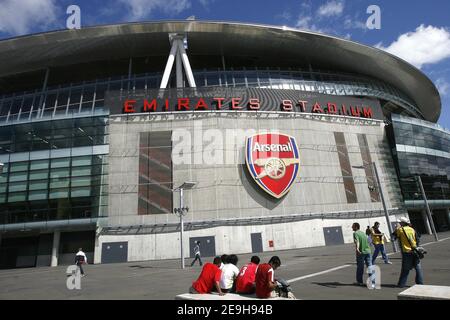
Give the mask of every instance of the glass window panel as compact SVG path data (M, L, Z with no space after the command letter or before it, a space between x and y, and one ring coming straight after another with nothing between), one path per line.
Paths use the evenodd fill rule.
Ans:
M28 171L28 162L15 162L10 164L10 172Z
M27 182L25 181L21 182L11 183L9 185L9 192L25 192L27 188Z
M246 76L242 73L235 73L234 76L234 82L236 86L241 86L246 84L245 77Z
M7 181L7 172L6 168L9 166L6 164L5 165L3 168L3 172L4 173L0 174L0 184L2 183L6 183Z
M41 189L47 190L48 188L48 181L46 180L42 180L38 181L30 181L29 184L29 190L43 190Z
M94 86L88 86L84 88L83 95L83 102L87 102L91 101L92 102L94 94Z
M80 100L81 100L81 96L82 92L81 88L73 88L70 93L70 105L75 105L79 104Z
M70 169L68 168L60 168L58 169L52 169L50 173L50 178L62 178L69 177L70 173Z
M31 109L33 102L33 96L27 96L29 97L25 98L24 103L22 107L22 113L27 112L29 112Z
M71 179L71 186L74 187L79 187L90 186L91 182L91 177L89 176L85 177L76 177Z
M37 180L48 179L48 170L42 170L40 171L30 172L30 180Z
M55 188L65 188L69 187L69 179L52 179L50 183L50 188L54 189Z
M11 173L9 179L10 182L24 181L27 180L28 172L19 172L17 173Z
M25 192L20 192L16 193L9 193L8 198L8 202L12 202L25 201L27 193Z
M48 169L49 161L47 158L46 160L42 160L32 161L30 165L30 170Z
M58 168L69 167L70 165L70 158L60 158L56 159L52 159L51 162L51 168Z
M81 176L90 175L91 173L91 168L89 167L79 167L75 168L72 168L72 176Z
M5 203L6 201L6 194L0 194L0 203ZM1 221L0 223L1 225Z
M6 192L7 186L7 184L5 183L0 183L0 193L2 193Z
M28 200L30 201L39 200L43 200L47 199L47 190L40 190L38 191L30 191L29 193Z
M69 94L69 90L65 89L67 90L60 90L58 95L57 102L57 106L58 106L65 110L66 106L67 106Z
M66 137L54 139L52 141L52 145L54 148L61 149L68 148L72 147L72 143L73 139L69 136L70 137ZM56 135L57 137L61 135Z
M70 189L57 189L53 190L50 190L49 197L49 199L62 198L68 198L69 190Z
M91 165L92 161L92 157L90 156L85 156L83 157L76 157L72 159L72 165L73 167L78 166L82 166Z
M11 114L15 114L19 112L21 105L22 105L23 97L19 97L14 100L14 101L10 111Z
M219 85L219 75L215 74L207 74L206 77L207 85L210 86L215 86Z
M71 197L85 197L90 196L90 191L92 190L88 187L89 188L72 188L71 191Z

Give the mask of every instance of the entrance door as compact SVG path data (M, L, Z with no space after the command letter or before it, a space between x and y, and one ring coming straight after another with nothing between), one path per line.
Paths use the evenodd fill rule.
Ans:
M323 228L323 229L325 240L326 245L337 245L344 244L344 240L342 232L342 228L341 226L337 226L335 227L331 227Z
M102 250L101 263L116 263L127 262L128 260L128 242L110 242L108 243L103 243L102 246Z
M263 252L262 235L261 233L252 233L251 235L252 253L258 253Z
M201 257L213 257L216 255L215 242L215 237L213 236L208 236L204 237L191 237L189 241L190 247L190 257L194 259L194 249L196 244L195 243L196 241L200 241L200 249Z

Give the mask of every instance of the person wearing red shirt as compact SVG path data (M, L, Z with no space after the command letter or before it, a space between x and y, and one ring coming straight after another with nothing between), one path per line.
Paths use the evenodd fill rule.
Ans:
M273 291L276 287L276 283L274 277L274 271L282 264L278 256L273 256L269 261L269 263L259 265L257 270L255 282L256 284L256 296L259 298L266 299L271 297Z
M219 282L221 277L221 271L219 267L221 263L221 257L215 257L213 263L206 263L203 267L200 275L198 279L193 282L192 286L189 291L190 293L195 294L202 294L211 293L214 287L215 287L220 296L225 294L221 291Z
M242 294L254 294L256 286L255 283L255 279L258 266L260 259L258 256L251 256L251 262L245 266L242 267L236 280L236 292Z

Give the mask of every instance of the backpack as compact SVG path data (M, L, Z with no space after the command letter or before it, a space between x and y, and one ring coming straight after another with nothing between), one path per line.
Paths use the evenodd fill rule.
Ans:
M85 262L84 256L82 255L77 255L75 258L75 262L76 264L80 264Z

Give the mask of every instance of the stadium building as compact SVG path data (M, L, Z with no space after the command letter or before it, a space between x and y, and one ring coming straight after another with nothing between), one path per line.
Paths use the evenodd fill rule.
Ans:
M406 215L421 232L431 232L418 176L422 181L437 231L448 230L450 201L450 132L436 125L441 111L441 100L435 85L419 70L404 61L381 50L334 37L282 27L226 22L168 21L100 26L35 34L0 41L0 221L0 268L45 266L72 263L77 247L83 247L90 262L101 263L179 258L181 249L179 208L185 206L183 246L187 257L193 255L193 242L200 239L203 257L226 253L247 253L348 243L352 241L351 223L358 221L363 229L379 220L383 231L389 232L382 199L392 222ZM180 205L180 188L183 184L183 201Z

